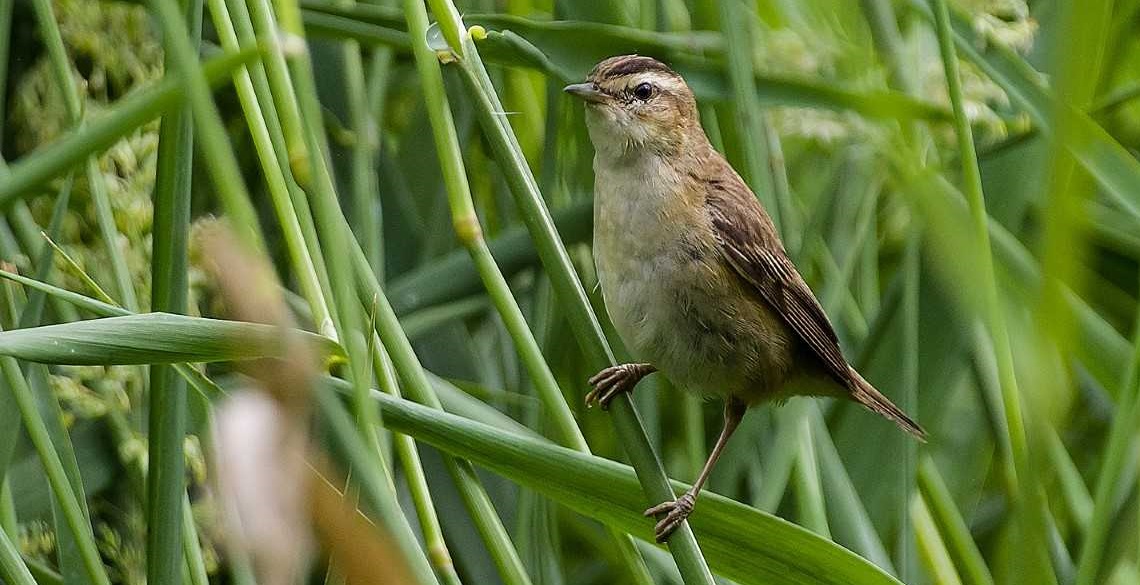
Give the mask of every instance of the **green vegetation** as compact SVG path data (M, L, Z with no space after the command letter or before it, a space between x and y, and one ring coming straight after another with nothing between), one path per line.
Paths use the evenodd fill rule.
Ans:
M1140 585L1140 76L1140 0L505 0L0 0L0 583L355 583L484 584L735 583ZM790 253L826 308L854 365L931 433L925 446L853 405L804 399L753 410L731 442L690 521L660 548L641 510L683 490L701 468L721 411L654 375L604 413L582 405L589 375L628 356L607 321L589 253L593 159L580 105L560 92L605 57L634 52L663 59L685 76L698 95L703 126L776 218Z

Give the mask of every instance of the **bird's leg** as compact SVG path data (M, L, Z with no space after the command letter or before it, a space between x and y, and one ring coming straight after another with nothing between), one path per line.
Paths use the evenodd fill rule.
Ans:
M651 363L630 363L607 367L589 379L589 383L593 388L585 397L586 405L597 403L604 409L608 409L610 402L622 393L632 391L635 386L641 379L657 370Z
M698 477L690 489L674 501L668 501L648 509L643 513L647 516L655 516L662 513L667 514L655 525L655 538L658 543L664 543L676 529L692 512L697 496L708 478L729 439L743 418L747 407L746 403L730 397L725 403L723 428L714 447Z

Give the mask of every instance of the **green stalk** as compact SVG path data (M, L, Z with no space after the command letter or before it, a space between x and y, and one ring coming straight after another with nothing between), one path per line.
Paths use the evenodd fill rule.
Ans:
M0 530L0 574L3 578L4 582L13 585L36 585L36 582L20 555L18 548L6 532Z
M1115 520L1115 500L1132 446L1136 439L1136 429L1140 428L1140 316L1138 316L1134 328L1133 352L1126 371L1105 448L1104 460L1097 476L1092 515L1085 537L1078 562L1076 585L1092 585L1101 571L1101 565L1112 524Z
M962 582L948 553L928 508L922 497L915 495L910 502L911 512L910 516L919 550L925 561L933 582L937 585L962 585Z
M348 252L356 270L358 293L362 299L374 299L376 303L376 331L393 361L403 386L415 401L438 410L442 407L400 323L374 275L368 268L368 261L355 239L350 239ZM444 461L475 521L478 528L501 571L512 570L512 579L526 579L525 573L519 573L521 564L505 529L490 504L490 500L475 476L470 463L445 456ZM342 229L348 229L347 222L342 218Z
M423 466L414 439L408 435L401 433L393 433L393 441L396 453L404 470L406 483L411 494L427 550L428 557L441 581L446 585L459 585L460 581L443 535ZM390 358L386 352L377 344L373 344L372 362L376 379L381 390L392 397L400 398L399 383ZM374 340L378 336L372 330L371 336Z
M183 555L190 585L209 585L209 579L206 569L201 547L190 501L187 493L183 492L181 532L182 538Z
M373 131L370 137L373 158L377 155L382 147L381 133L381 123L384 119L387 103L387 83L391 78L391 73L394 51L387 47L374 47L372 51L366 80L365 95ZM368 219L376 225L363 238L366 256L370 258L374 273L378 275L381 281L385 281L383 224L384 206L381 200L370 209L374 215ZM380 0L385 6L391 0Z
M823 414L818 405L814 405L810 412L813 425L813 436L820 466L824 495L829 503L828 510L834 515L829 523L834 539L890 573L895 573L894 566L855 488L827 429Z
M937 36L944 66L955 121L954 125L963 177L963 191L967 201L977 240L982 254L977 263L984 300L985 318L989 334L993 338L1004 407L1010 434L1012 452L1017 473L1022 473L1028 463L1028 450L1017 382L1014 370L1010 341L999 299L987 219L987 215L975 147L969 121L965 112L958 63L952 39L948 13L944 0L930 0L935 16ZM1022 489L1015 484L1014 490ZM1017 477L1016 481L1028 478ZM1011 496L1019 495L1016 490Z
M110 585L109 580L99 554L91 527L87 520L76 491L64 470L64 465L52 442L47 426L38 411L35 398L17 361L10 357L1 357L0 368L7 383L7 387L18 408L29 438L41 461L51 489L82 561L85 577L92 583L99 585Z
M504 173L522 217L532 236L540 257L559 299L568 312L567 318L592 369L600 370L616 362L575 270L554 226L532 173L512 132L499 112L504 111L473 43L465 35L465 58L458 61L485 134ZM654 502L673 500L675 496L660 461L654 452L629 396L622 396L613 403L611 410L620 441L636 471L648 500ZM687 522L683 521L668 543L686 583L712 583L711 573Z
M561 444L588 454L589 447L536 340L503 275L496 264L483 235L468 183L456 130L452 119L437 57L425 42L413 42L413 48L443 174L455 232L459 241L468 251L488 293L508 332L553 425L556 438ZM615 535L616 543L627 562L627 570L642 583L653 582L630 536ZM423 38L427 30L427 15L420 0L409 0L405 4L409 30L414 38Z
M249 67L238 71L234 77L234 83L258 157L272 203L298 285L310 309L312 318L322 333L328 334L331 330L330 310L326 302L327 293L315 266L290 193L289 183L282 165L283 159L273 140L272 122L277 133L281 132L276 115L267 116L266 113L273 112L272 103L260 100ZM228 51L238 51L239 41L224 0L208 0L213 23L223 47Z
M755 19L741 0L723 0L718 3L720 11L720 26L725 39L729 83L732 89L732 109L740 138L737 145L743 156L743 176L763 204L781 234L787 234L787 228L782 221L780 201L776 197L768 162L769 158L764 138L767 133L763 112L756 97L757 93L752 41L755 34Z
M796 443L797 451L795 468L797 513L800 524L826 538L831 538L821 485L820 472L813 443L810 419L801 414L796 421Z
M1069 519L1079 534L1086 535L1090 525L1093 512L1093 499L1086 486L1080 472L1064 444L1056 429L1048 429L1049 451L1049 460L1057 475L1062 499Z
M994 585L994 580L970 532L969 527L959 511L934 462L929 456L924 456L918 467L918 484L921 498L924 502L932 521L936 526L956 567L965 585Z
M427 560L419 547L411 528L398 504L392 479L385 465L376 465L371 445L366 444L354 427L353 420L344 409L332 388L320 388L313 393L317 403L317 412L332 433L334 447L338 450L354 471L353 482L361 487L361 494L387 527L420 585L429 585L438 583Z
M963 176L963 187L980 252L977 260L987 328L995 349L1003 405L1009 431L1014 474L1012 489L1009 495L1018 517L1015 533L1023 554L1020 560L1030 573L1025 577L1039 583L1049 583L1055 580L1047 559L1042 556L1045 549L1040 539L1043 534L1039 515L1044 506L1039 504L1040 493L1031 481L1030 458L1026 426L1024 422L1010 339L1000 301L988 226L988 219L975 146L969 121L965 111L958 61L955 51L949 15L945 0L930 0L934 14L936 31L954 117L954 124Z
M129 308L137 308L137 301L125 258L118 248L118 234L113 218L107 192L106 180L100 169L97 156L93 155L86 159L86 173L101 239L107 249L111 272L119 294ZM74 83L71 64L58 27L50 0L34 0L34 7L41 37L46 45L56 82L64 99L64 104L69 118L74 127L81 128L84 124L80 90Z
M306 136L314 178L310 196L322 236L334 238L334 242L323 243L326 249L339 251L325 259L332 259L330 274L338 304L346 304L355 309L358 305L350 299L353 274L375 278L340 209L327 167L327 152L311 67L307 53L290 54L288 63L306 128ZM505 580L510 583L529 583L510 538L470 463L448 457L445 463ZM304 39L299 9L295 3L281 0L276 7L282 31L299 39ZM363 406L367 399L367 379L354 373L354 400L358 417L368 417ZM407 385L417 394L415 398L439 409L439 400L423 378L423 384ZM403 359L388 345L408 342L400 330L398 340L388 331L378 332L399 368ZM395 320L390 307L380 294L377 286L372 297L377 299L378 318L377 327L389 317ZM417 360L414 366L403 361L403 370L413 377L423 375ZM361 339L355 336L346 337L350 356L359 355L354 349ZM366 363L363 359L349 359L354 368ZM337 265L349 259L356 264L343 267ZM376 424L361 424L370 432L374 431ZM340 250L350 250L351 258L346 260ZM349 318L342 322L355 323L360 320ZM410 346L406 349L415 358Z
M382 235L377 208L379 204L379 186L375 162L378 145L378 120L373 117L368 106L364 69L360 44L352 40L345 40L341 48L343 59L345 90L349 123L354 139L350 150L352 223L356 237L360 241L374 269L380 266L381 241ZM345 0L345 4L351 7L355 0Z
M307 187L312 177L309 162L309 154L298 98L289 76L285 53L286 45L297 51L297 37L287 35L282 37L269 4L260 0L251 1L229 0L236 10L248 10L249 19L258 35L258 41L266 45L266 54L262 61L283 134L289 166L294 177L301 186ZM240 4L244 4L245 8L236 8ZM235 15L236 22L242 20ZM307 51L307 46L299 49ZM262 106L268 108L268 103Z
M183 560L183 501L186 496L183 446L187 422L187 395L185 383L170 366L156 365L150 367L150 394L146 493L147 543L147 577L149 582L177 584L181 583ZM152 293L151 310L186 314L188 307L188 247L191 207L194 136L190 107L172 109L163 117L160 128L154 196L153 225ZM201 36L202 0L182 0L181 7L187 18L192 49L197 52ZM173 69L172 54L167 51L165 67Z
M260 253L264 248L264 239L252 204L217 107L211 97L205 73L198 62L197 52L190 39L186 21L175 0L150 0L149 3L160 24L168 59L184 83L198 136L197 140L206 170L238 236L250 249Z
M375 412L366 407L370 376L363 338L356 333L356 324L362 323L360 307L353 290L353 267L338 251L346 249L352 232L342 230L340 223L343 218L336 195L334 182L328 160L328 148L310 62L307 51L292 51L286 57L288 80L292 82L302 126L308 158L305 166L312 175L308 188L309 200L322 250L331 251L322 258L328 269L331 297L337 310L331 314L337 337L345 347L349 358L348 375L356 390L355 411L360 431L379 457L378 442L374 433L379 421ZM292 36L295 42L304 43L303 31L293 14L296 8L283 4L278 6L279 25L284 34ZM260 6L254 13L263 12L269 15L270 9L265 0L252 3Z
M49 438L59 458L65 475L74 493L80 494L78 502L83 522L90 526L90 514L83 496L84 488L73 443L64 423L64 415L57 396L50 388L47 366L32 363L21 366L34 396ZM69 174L56 198L47 230L39 230L25 203L21 200L14 208L24 233L25 248L31 256L34 249L35 264L34 271L38 278L46 280L52 271L55 248L52 239L58 237L69 206L74 174ZM57 554L61 571L66 580L82 579L87 571L80 549L68 527L59 501L52 500L52 512L54 527L57 533ZM37 291L29 294L17 320L19 328L31 328L41 324L46 295ZM14 306L14 299L7 297L4 301Z

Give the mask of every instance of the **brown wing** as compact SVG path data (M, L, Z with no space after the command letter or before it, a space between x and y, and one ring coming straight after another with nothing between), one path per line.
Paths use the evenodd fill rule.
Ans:
M705 203L722 253L728 262L777 312L820 360L829 374L846 388L852 384L848 365L840 350L837 337L826 315L814 295L784 251L771 221L747 186L735 175L729 180L710 181Z

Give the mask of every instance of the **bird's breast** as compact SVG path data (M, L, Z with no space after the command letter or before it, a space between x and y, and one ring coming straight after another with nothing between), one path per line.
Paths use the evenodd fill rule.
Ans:
M731 394L753 401L752 393L767 394L783 382L791 350L787 327L760 298L744 284L723 258L703 204L692 205L693 198L678 190L689 188L666 171L646 164L615 167L596 164L594 253L596 267L608 313L624 343L637 359L653 362L673 383L704 393Z

